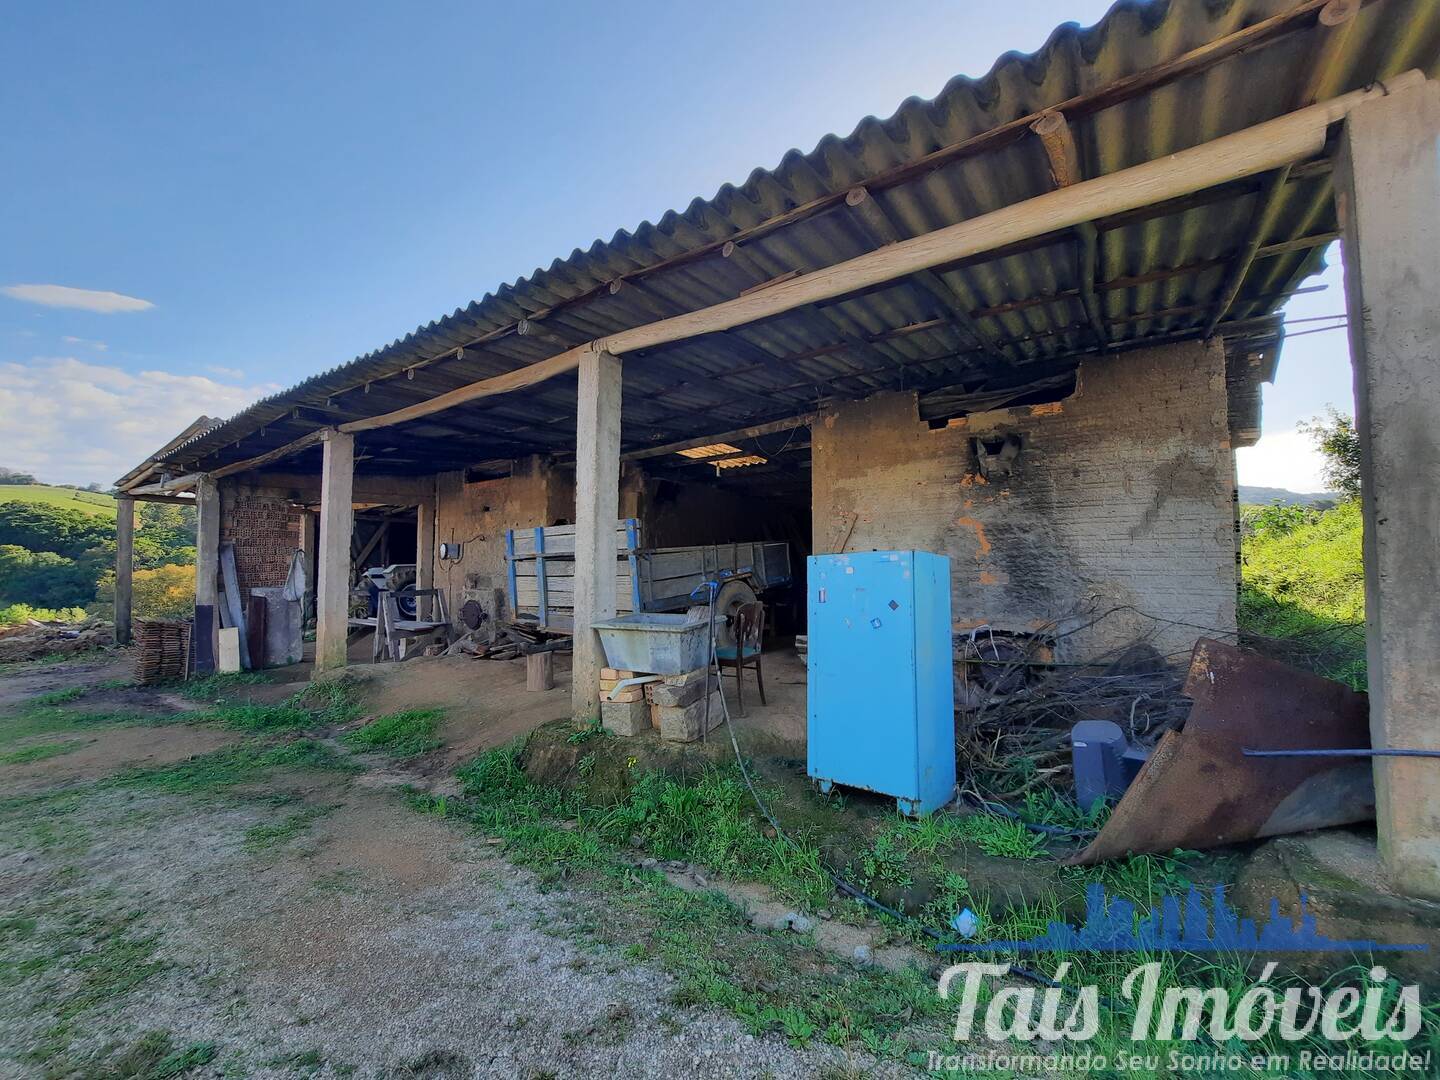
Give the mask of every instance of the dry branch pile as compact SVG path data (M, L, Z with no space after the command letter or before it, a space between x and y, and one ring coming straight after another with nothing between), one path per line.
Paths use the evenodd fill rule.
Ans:
M1072 725L1083 720L1110 720L1120 725L1133 744L1152 745L1165 731L1182 725L1192 702L1181 694L1185 665L1163 656L1144 638L1078 664L1056 664L1053 659L1058 633L1000 634L983 629L956 642L962 682L957 692L957 761L962 789L990 800L1019 800L1045 786L1068 796L1073 782L1069 738Z
M0 663L26 662L53 656L67 655L113 646L113 624L99 620L90 620L75 624L28 620L17 626L0 627Z

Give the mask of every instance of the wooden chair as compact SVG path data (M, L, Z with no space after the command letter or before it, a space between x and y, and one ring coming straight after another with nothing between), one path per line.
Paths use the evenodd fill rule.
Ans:
M737 702L741 715L745 715L743 696L743 671L748 667L754 670L762 705L767 704L764 691L762 661L762 643L765 616L764 605L758 601L737 607L732 617L733 636L737 644L733 646L716 646L716 657L722 678L727 669L734 669L737 685Z
M444 591L440 589L416 589L408 586L400 592L384 591L379 595L381 606L377 636L384 635L384 652L393 660L404 660L411 654L407 644L411 641L439 635L446 644L450 643L451 629ZM416 601L415 616L408 618L399 610L399 598L402 593L407 599L413 597ZM429 613L431 617L423 617L426 608L419 602L433 597L434 610Z

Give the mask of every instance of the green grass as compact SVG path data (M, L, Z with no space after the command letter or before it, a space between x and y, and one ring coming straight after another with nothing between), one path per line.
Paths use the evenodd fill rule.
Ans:
M84 491L75 488L44 485L0 485L0 502L15 501L45 504L61 508L113 519L117 516L116 500L108 494Z
M89 687L74 686L37 695L28 701L27 705L42 707L64 704L77 700L89 693Z
M17 713L0 715L0 746L10 745L32 736L92 730L105 727L132 725L153 722L153 718L126 711L77 711L55 706L28 707Z
M108 785L129 787L169 794L199 794L217 792L254 780L273 768L356 771L356 767L322 743L308 739L300 739L276 745L248 744L225 748L184 761L165 765L128 770L102 782Z
M0 753L0 765L7 765L31 763L62 755L79 748L81 743L72 741L35 744L9 752Z
M379 717L362 727L345 735L342 741L349 748L360 751L384 751L400 759L418 756L443 745L436 733L444 715L442 709L409 709Z
M258 823L245 831L243 849L251 854L262 853L281 846L306 832L316 819L330 812L334 807L306 806L277 822Z
M215 702L230 698L237 690L248 686L268 684L272 681L269 675L263 672L216 673L194 678L173 684L176 691L186 698L197 701Z
M1282 641L1283 658L1360 689L1365 687L1364 586L1361 509L1358 502L1350 501L1323 512L1293 508L1246 508L1242 544L1242 584L1238 614L1242 630Z
M196 680L204 685L181 691L197 700L215 700L216 704L189 717L192 722L216 722L234 729L254 733L278 733L333 726L353 720L361 710L359 702L361 680L351 677L316 683L280 702L272 704L224 700L244 687L269 680L263 678L244 678L231 674ZM256 673L239 673L240 676L251 676Z
M604 902L591 911L575 906L576 930L589 941L620 949L629 960L657 960L679 980L674 1004L716 1006L732 1011L753 1033L776 1031L798 1045L818 1039L841 1045L854 1043L894 1056L916 1049L901 1032L932 1019L938 1031L945 1008L927 974L914 969L898 972L837 966L815 951L802 936L784 932L755 932L744 913L720 892L679 890L658 873L628 865L632 835L640 834L657 854L684 857L712 856L723 867L780 882L800 896L828 895L815 854L781 855L782 841L767 838L745 805L748 795L733 777L714 769L692 784L645 778L621 805L608 808L584 807L575 794L533 784L523 775L513 747L482 754L459 772L465 795L443 801L429 796L412 795L412 806L470 823L504 840L506 857L533 870L546 888L563 882L598 894Z

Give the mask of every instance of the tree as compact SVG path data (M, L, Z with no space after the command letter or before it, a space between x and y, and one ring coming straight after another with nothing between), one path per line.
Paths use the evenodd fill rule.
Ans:
M86 603L93 593L98 567L94 562L74 560L49 551L31 551L16 545L0 544L0 601L11 603L24 602L38 607L57 608L76 606Z
M16 545L34 552L50 552L74 560L108 540L114 543L115 523L100 516L44 504L13 501L0 504L0 545Z
M34 485L39 483L34 475L5 467L0 466L0 484L7 485Z
M1344 499L1358 499L1361 491L1360 441L1351 417L1329 406L1325 417L1315 417L1299 426L1299 430L1309 435L1324 459L1322 477L1328 489L1337 493Z
M152 569L136 570L132 577L132 609L135 618L158 619L188 618L193 611L195 588L195 569L193 565L165 565ZM113 569L102 574L95 590L95 601L90 610L100 610L107 614L113 610L113 595L115 576Z

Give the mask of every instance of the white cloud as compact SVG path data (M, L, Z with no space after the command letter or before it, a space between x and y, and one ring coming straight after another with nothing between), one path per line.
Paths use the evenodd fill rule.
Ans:
M14 299L49 307L72 308L105 314L148 310L154 306L150 301L110 291L90 290L51 284L16 284L0 287L0 292Z
M206 370L211 373L230 380L238 380L245 378L245 372L238 369L217 365L207 365Z
M25 363L0 363L0 464L33 473L46 482L84 485L97 480L108 485L155 451L198 416L228 417L257 399L281 389L275 384L244 386L226 385L202 375L184 375L161 371L130 372L109 364L96 364L72 357L39 357Z
M1240 484L1282 488L1301 493L1323 492L1327 489L1322 479L1323 457L1315 447L1310 436L1294 429L1263 435L1254 447L1236 450L1237 470Z
M83 346L98 351L108 351L108 344L103 341L87 339L67 335L62 338L62 341L67 344Z

